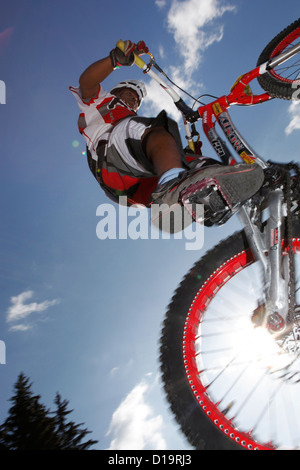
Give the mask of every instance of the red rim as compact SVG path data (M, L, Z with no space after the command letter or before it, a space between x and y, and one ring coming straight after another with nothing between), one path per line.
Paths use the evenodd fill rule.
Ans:
M275 57L280 54L291 44L300 36L300 27L298 27L283 39L275 48L272 53L270 57L271 58ZM271 75L283 82L290 83L300 83L300 80L293 80L286 78L285 78L280 75L279 76L273 68L270 72Z
M236 429L233 422L224 415L218 408L217 404L211 401L206 386L202 383L200 374L197 365L195 346L198 326L204 316L208 306L220 288L224 286L229 279L254 262L250 249L239 253L235 256L227 261L214 272L200 288L191 305L186 318L182 342L183 352L183 359L186 375L192 392L199 405L212 422L227 436L241 446L249 450L273 450L276 448L270 443L259 443L255 441L250 432L244 432ZM293 239L293 246L295 251L300 251L300 239Z

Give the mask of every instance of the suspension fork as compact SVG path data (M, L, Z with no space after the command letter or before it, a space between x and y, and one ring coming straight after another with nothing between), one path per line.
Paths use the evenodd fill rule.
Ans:
M261 262L264 285L264 304L267 321L271 330L281 331L285 326L289 309L289 279L290 275L289 262L289 257L283 254L281 241L283 236L283 224L286 214L286 206L282 189L278 188L270 192L268 200L268 207L269 215L263 233L255 222L253 216L253 211L249 202L240 209L239 214L240 220L242 221L249 245L256 260Z

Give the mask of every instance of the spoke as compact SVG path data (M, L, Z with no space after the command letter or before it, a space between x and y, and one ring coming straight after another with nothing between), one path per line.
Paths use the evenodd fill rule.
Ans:
M238 415L244 407L254 392L259 386L261 382L261 381L265 376L266 375L265 370L262 375L259 378L255 384L246 396L244 400L238 409L238 410L235 417L238 416Z
M225 394L223 395L220 401L221 404L223 402L226 397L238 383L242 377L246 372L250 366L251 364L251 362L248 362L247 366L241 371L239 375L236 379L232 384Z
M225 367L223 367L219 374L213 379L207 387L207 388L209 387L217 381L235 361L240 354L240 351L238 354L229 361ZM248 368L251 363L251 361L246 361L248 362L240 363L240 366L242 363L242 365L246 364L246 369L245 367L242 373Z
M298 64L296 70L292 70L290 69L295 69L296 65L292 65L288 67L274 68L276 74L281 76L284 78L288 79L295 80L299 78L300 68ZM286 75L285 74L288 70L290 73Z
M299 79L300 71L300 60L296 58L295 58L294 62L288 61L280 66L274 68L274 73L286 79L294 81L295 80ZM283 52L287 52L295 46L297 44L291 43Z
M225 315L223 316L206 319L205 320L206 323L214 323L219 324L221 322L226 322L234 320L236 320L237 316L229 316Z
M232 330L227 330L229 331L224 331L208 333L201 334L196 337L196 340L201 339L207 338L211 338L215 336L222 336L233 333L232 332ZM235 333L239 333L246 332L247 330L245 327L244 328L240 328L235 330Z
M258 418L252 429L252 432L256 431L257 428L263 417L272 404L276 396L279 392L283 384L283 382L279 382L278 386L277 387L274 391L270 398L268 400L264 408Z
M201 395L202 404L209 408L210 402L218 412L216 419L221 426L232 436L247 440L247 446L255 448L257 443L262 446L274 443L280 447L294 448L299 432L297 421L300 414L300 403L298 399L300 392L300 356L297 351L297 342L300 342L300 331L292 330L285 340L277 343L272 335L265 328L257 328L252 324L251 317L263 294L259 265L252 263L231 276L230 280L219 288L217 295L211 294L209 285L203 297L213 295L204 311L201 296L194 304L195 320L191 325L195 329L189 354L196 363L195 383L199 381L207 392ZM201 307L201 319L199 320L198 300ZM300 256L296 256L297 267L299 267ZM300 290L298 283L295 291ZM297 248L300 243L296 240Z
M199 352L195 354L195 358L196 357L200 355L214 354L216 353L228 351L232 349L233 348L228 347L224 347L224 348L215 349L213 350L203 351L199 351Z

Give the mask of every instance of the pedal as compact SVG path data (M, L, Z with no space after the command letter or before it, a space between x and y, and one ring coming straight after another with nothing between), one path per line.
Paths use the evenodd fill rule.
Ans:
M209 226L220 223L225 217L227 221L231 214L231 212L225 201L222 197L218 189L215 185L207 185L207 181L203 180L190 186L183 191L181 195L181 202L190 213L195 221L200 222L204 221L205 225ZM196 216L195 205L200 205L201 203L204 207L204 215L203 220L197 220Z

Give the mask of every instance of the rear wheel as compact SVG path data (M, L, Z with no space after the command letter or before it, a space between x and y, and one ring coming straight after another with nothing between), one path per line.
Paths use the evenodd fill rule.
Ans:
M299 99L300 92L296 92L300 87L300 54L298 53L287 61L259 76L258 81L262 88L266 91L273 97L291 100L292 99ZM265 48L258 59L257 65L260 65L266 62L287 50L299 42L300 34L300 18L299 18L276 36Z
M168 310L162 331L160 356L162 375L167 398L184 434L194 448L205 450L222 450L298 448L300 425L300 361L298 357L300 344L300 328L296 327L284 347L278 345L266 329L254 327L251 317L263 293L259 264L255 262L243 232L233 235L205 255L188 273L175 293ZM296 236L293 240L294 251L300 255L300 224L294 225L293 230ZM299 263L300 256L295 256L296 268Z

